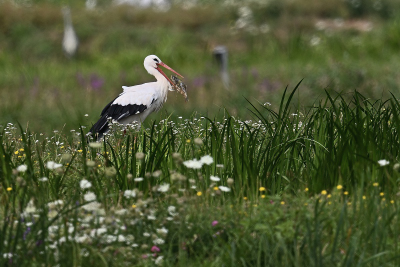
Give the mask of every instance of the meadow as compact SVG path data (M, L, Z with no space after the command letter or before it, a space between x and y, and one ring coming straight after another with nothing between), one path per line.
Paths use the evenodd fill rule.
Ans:
M112 6L101 0L96 10L85 10L80 1L70 1L75 29L80 40L78 54L72 59L65 58L61 50L62 26L59 3L43 0L32 5L27 1L0 1L0 265L9 266L399 266L400 164L400 103L397 98L399 88L397 74L400 24L395 11L398 6L396 1L381 1L378 8L373 1L364 1L359 7L350 1L327 1L322 5L302 1L227 1L223 6L214 1L198 1L198 5L177 5L168 11ZM152 80L142 67L143 57L155 53L166 63L184 75L189 89L189 102L185 103L182 96L171 92L163 111L149 117L141 129L113 124L111 133L99 143L87 139L86 133L105 104L119 93L121 85L132 85ZM225 44L229 51L231 85L228 91L222 84L211 50L217 44Z

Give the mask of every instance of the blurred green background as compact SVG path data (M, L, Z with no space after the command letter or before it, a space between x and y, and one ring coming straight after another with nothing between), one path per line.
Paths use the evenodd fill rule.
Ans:
M194 113L200 116L218 117L227 112L244 120L252 118L247 99L253 103L270 103L276 109L286 86L293 88L300 80L304 79L296 98L300 110L307 110L319 101L325 90L343 93L349 95L356 90L373 99L399 94L400 80L400 0L327 0L311 1L307 0L209 1L166 1L158 0L148 4L137 5L117 4L123 1L89 0L57 1L53 0L19 1L0 0L0 124L19 122L36 132L77 129L80 124L89 126L97 120L102 108L122 91L121 86L129 86L155 80L143 69L143 59L150 54L156 54L167 64L183 75L188 86L189 103L176 92L169 92L167 103L160 112L150 116L146 123L170 116L175 119L192 117ZM80 43L76 54L71 58L66 57L62 49L64 30L62 7L68 5L71 9L72 23ZM229 66L230 86L228 91L223 85L212 51L218 45L225 45L229 52Z

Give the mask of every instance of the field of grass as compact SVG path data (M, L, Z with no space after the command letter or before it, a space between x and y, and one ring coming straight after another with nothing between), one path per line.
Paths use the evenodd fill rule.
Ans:
M0 123L18 122L36 132L51 132L55 129L75 129L77 124L89 126L95 122L105 104L121 92L122 85L134 85L154 80L143 68L144 57L150 54L156 54L166 63L184 75L189 92L189 102L185 104L179 94L171 93L164 109L158 115L154 115L149 119L158 120L166 115L176 120L180 116L190 118L194 112L201 116L222 118L226 109L230 114L244 119L252 119L245 98L263 103L268 102L277 106L286 85L293 87L299 80L304 79L295 102L302 103L300 108L309 109L323 97L325 89L335 92L347 93L357 90L374 99L390 96L389 92L396 93L400 92L398 73L400 58L400 21L395 11L398 6L396 1L380 1L384 7L374 10L370 1L363 1L363 10L356 11L344 1L341 5L328 1L323 5L297 1L269 1L283 5L260 5L243 2L221 7L209 4L186 9L178 5L167 12L129 7L106 7L104 2L99 9L87 10L82 8L84 1L68 1L72 7L72 19L80 44L77 55L71 59L66 58L62 51L63 25L61 6L51 1L42 1L35 6L14 5L7 1L0 3ZM229 71L232 87L227 92L220 81L218 68L212 56L212 49L217 45L225 45L229 52Z
M0 266L15 266L400 266L400 159L400 104L397 97L400 92L398 73L400 58L400 5L395 0L367 1L310 1L306 0L234 1L172 1L175 5L168 11L111 5L109 1L99 0L95 10L84 10L84 1L0 1ZM149 54L156 54L167 64L185 76L190 102L184 102L183 96L171 92L162 111L149 117L140 130L113 125L111 134L100 143L88 141L86 134L106 103L120 93L122 85L133 85L154 80L143 68L143 58ZM63 29L61 7L64 3L71 6L73 23L80 42L78 53L71 59L65 57L61 48ZM225 45L229 51L230 89L224 88L211 50L217 45Z
M356 92L351 103L341 97L327 94L318 106L304 114L289 108L295 90L283 96L278 113L268 107L255 104L252 111L257 121L244 121L228 116L220 122L203 117L174 121L165 119L139 131L129 130L126 135L119 125L113 125L114 133L101 143L86 143L84 129L70 132L56 132L50 135L31 134L17 125L8 124L0 136L1 214L0 261L11 266L55 266L153 266L369 266L398 266L400 262L398 240L400 232L399 215L399 148L400 104L393 98L387 101L371 102Z

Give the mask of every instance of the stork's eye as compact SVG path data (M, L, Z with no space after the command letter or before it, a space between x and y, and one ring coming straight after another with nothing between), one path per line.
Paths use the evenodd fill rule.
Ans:
M158 59L154 58L153 60L158 63L159 63Z

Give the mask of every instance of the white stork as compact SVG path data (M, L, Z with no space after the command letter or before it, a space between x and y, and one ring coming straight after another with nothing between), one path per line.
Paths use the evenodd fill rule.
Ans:
M162 66L167 69L182 77L181 75L165 64L155 55L148 55L144 61L144 66L148 73L154 76L158 80L155 82L146 83L134 86L122 86L123 92L106 106L101 113L101 117L92 127L89 133L95 136L99 139L109 130L108 122L109 118L125 125L133 122L137 122L139 126L146 118L149 114L160 109L166 100L168 90L172 90L173 83L160 68L159 66Z
M79 41L74 30L72 23L69 7L62 7L62 12L64 16L64 35L62 45L64 51L67 57L72 57L75 53L77 50L79 43Z

